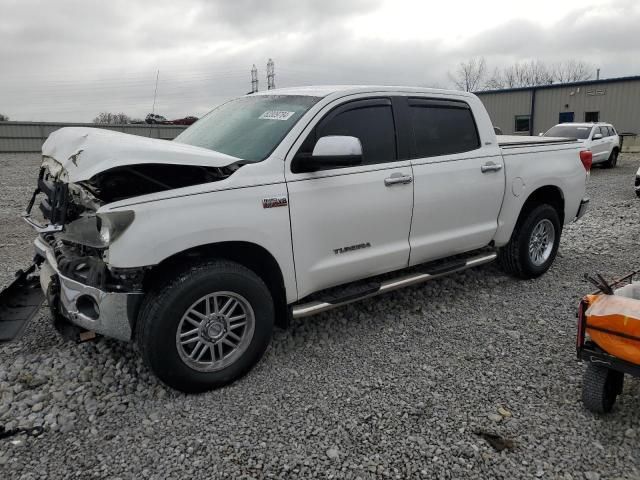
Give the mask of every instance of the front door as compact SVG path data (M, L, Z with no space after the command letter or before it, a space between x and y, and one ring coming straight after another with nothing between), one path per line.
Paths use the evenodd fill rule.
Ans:
M308 173L294 173L289 165L286 171L290 210L293 247L299 299L322 289L405 267L409 258L409 233L413 200L412 172L409 160L398 161L394 116L390 98L375 98L348 102L330 110L318 124L311 129L296 155L303 156L311 153L317 139L329 135L347 135L359 138L363 148L363 164L355 167L334 168ZM392 178L405 177L407 182L387 181Z
M410 238L411 252L410 264L414 265L487 246L494 237L505 188L505 171L498 145L482 146L471 109L466 102L418 98L408 98L408 114L413 134L412 161L414 176L414 207Z
M614 138L608 136L608 131L607 127L598 126L594 126L591 136L598 134L602 135L602 138L596 139L592 139L591 148L594 163L600 163L606 161L610 155L611 142Z

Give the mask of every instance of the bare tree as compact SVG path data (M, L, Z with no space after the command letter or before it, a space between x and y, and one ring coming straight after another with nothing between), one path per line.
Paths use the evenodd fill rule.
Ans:
M449 72L449 77L458 89L466 91L475 91L479 90L486 75L486 64L485 59L481 57L482 58L473 58L466 62L461 62L454 73Z
M562 83L582 81L592 79L593 77L594 66L585 62L577 60L570 60L557 63L552 66L553 78L555 82Z
M7 115L1 114L0 115L0 121L9 121L9 117Z
M118 113L116 114L108 112L101 112L98 116L94 118L93 123L106 125L107 124L127 124L132 122L129 116L123 113Z
M461 62L454 73L449 72L449 77L459 90L472 91L508 88L529 87L586 80L592 79L594 67L587 63L577 60L570 60L553 64L548 64L538 60L519 62L501 69L495 68L491 74L487 74L487 67L484 58L475 58L465 62Z
M527 62L517 63L504 69L502 77L504 86L508 88L527 87L551 84L554 79L551 69L545 63L535 60Z
M496 67L493 72L489 78L484 82L483 90L495 90L505 88L505 84L504 77L501 71Z

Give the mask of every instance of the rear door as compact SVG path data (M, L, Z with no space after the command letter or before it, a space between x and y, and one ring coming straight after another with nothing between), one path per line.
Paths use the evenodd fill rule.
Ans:
M483 247L491 241L497 228L497 221L504 194L505 180L503 160L497 145L482 146L472 111L466 102L420 98L408 98L406 108L412 134L411 156L414 175L414 206L410 237L411 253L410 261L411 265Z
M363 164L355 167L331 168L310 173L296 173L289 160L286 170L298 294L300 298L322 289L405 267L409 259L409 234L413 201L412 170L406 155L399 156L396 129L396 123L391 98L367 98L344 103L332 109L314 126L309 126L303 134L304 141L295 154L301 157L310 155L317 140L327 135L347 135L359 138L363 148Z

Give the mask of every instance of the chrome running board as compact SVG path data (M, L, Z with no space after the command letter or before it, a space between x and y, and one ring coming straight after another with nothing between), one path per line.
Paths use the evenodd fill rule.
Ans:
M431 273L425 272L418 272L396 278L382 281L376 291L371 291L371 288L367 288L365 293L359 296L349 295L344 299L332 299L332 301L322 300L322 299L296 305L292 306L292 314L293 318L299 318L309 316L388 292L421 283L474 267L489 263L496 259L498 253L492 252L485 254L470 258L465 261L456 262L449 268L436 268Z

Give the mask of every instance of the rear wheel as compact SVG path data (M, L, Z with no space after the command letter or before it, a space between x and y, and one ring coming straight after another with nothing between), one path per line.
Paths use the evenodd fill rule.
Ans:
M500 249L498 257L499 262L504 271L508 273L524 279L535 278L546 272L552 264L556 256L559 244L561 232L561 224L557 211L551 205L542 204L533 207L522 214L518 221L508 244Z
M261 358L271 339L274 319L274 305L269 289L255 273L239 264L226 261L216 261L187 270L155 291L147 295L139 317L136 332L137 341L145 361L154 373L167 385L185 392L200 392L223 386L241 377Z
M622 391L624 378L623 373L599 366L590 363L585 371L583 379L582 400L585 407L589 410L595 413L605 413L610 412L615 402L617 397Z
M602 165L606 168L614 168L617 164L618 155L619 155L618 149L614 148L611 153L609 159Z

